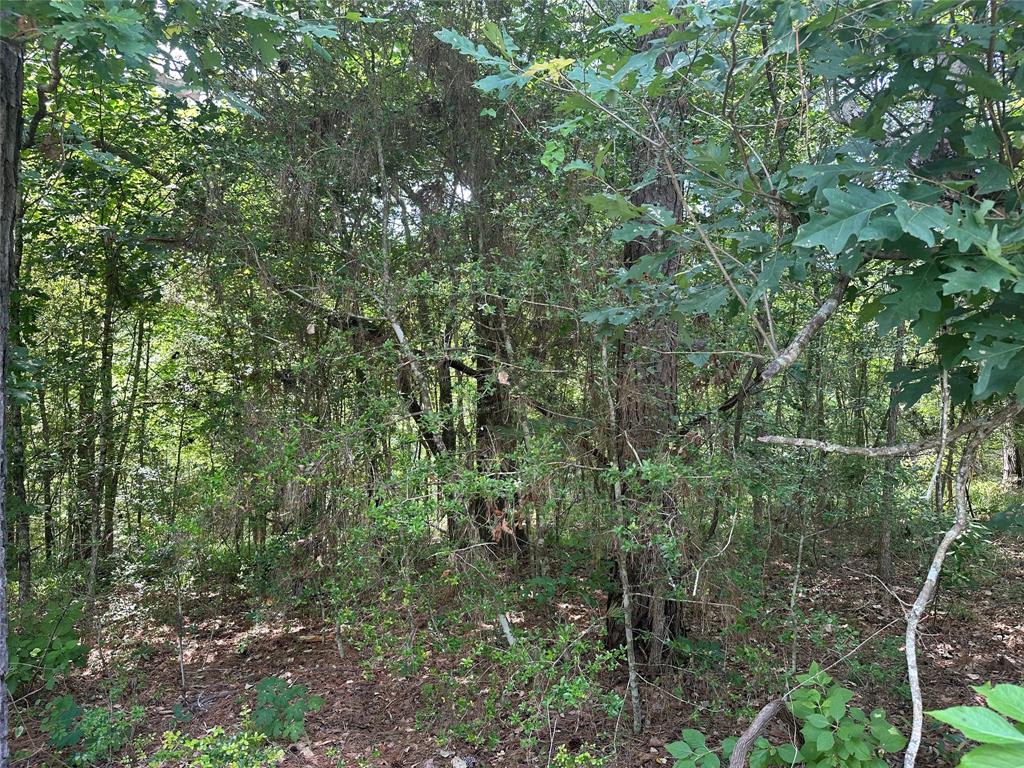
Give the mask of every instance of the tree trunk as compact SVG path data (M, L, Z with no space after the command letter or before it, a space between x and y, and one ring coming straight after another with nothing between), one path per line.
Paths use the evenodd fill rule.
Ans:
M53 493L53 482L55 471L53 460L52 436L46 402L45 387L39 389L37 397L40 415L40 431L43 459L39 462L40 468L40 479L43 497L44 548L46 563L50 565L53 555L54 548Z
M104 508L104 532L105 554L110 555L113 551L113 531L116 501L123 470L124 461L130 437L141 372L142 350L145 339L145 326L144 321L140 316L135 336L133 359L129 373L131 384L123 421L112 438L115 442L113 462L106 473L106 481L103 498Z
M1014 425L1010 424L1004 430L1002 436L1002 482L1004 487L1008 489L1020 489L1024 484L1024 444L1015 439Z
M0 39L0 140L0 240L0 344L0 384L5 383L9 352L8 338L10 299L10 275L15 249L14 229L19 197L19 154L24 56L21 46L7 39ZM7 398L5 386L0 386L0 692L6 693L6 680L8 668L8 653L7 640L8 630L6 555L6 539L2 532L6 529L6 424L4 424ZM8 696L0 694L0 767L9 763L8 718Z
M479 474L498 480L516 470L509 456L517 444L516 427L509 384L510 374L503 366L504 358L498 325L498 309L490 314L479 309L474 316L476 343L474 366L477 373L476 440L474 459L475 469ZM477 526L481 541L494 541L502 552L513 552L522 538L522 527L508 517L511 511L507 496L499 492L476 494L471 501L471 514ZM478 301L480 306L488 306L482 296ZM500 301L491 297L490 302Z
M10 496L14 500L16 507L13 511L16 518L16 558L19 576L18 604L23 605L31 597L31 552L30 519L31 508L27 497L23 409L18 401L11 398L8 404L10 421L7 478Z
M26 451L23 407L19 398L10 398L7 403L9 424L7 480L8 488L15 503L11 516L15 518L15 535L8 538L17 542L16 559L19 575L19 605L24 605L31 595L31 513L26 486ZM14 226L15 230L13 251L10 256L8 271L9 308L8 313L8 343L24 348L28 345L24 337L22 311L18 288L20 282L23 246L21 227L22 203L18 197ZM7 368L3 383L6 388Z
M677 431L678 391L677 366L677 326L674 321L662 318L641 318L630 325L618 345L616 365L616 461L620 471L648 460L656 460ZM673 499L645 487L642 481L634 481L629 489L626 513L636 527L639 546L626 557L629 581L633 589L631 614L638 639L636 652L645 661L656 668L662 662L665 643L682 633L683 616L680 603L665 600L667 567L652 539L664 522L676 514ZM636 205L658 205L672 212L677 221L681 218L681 207L669 178L660 174L655 180L635 193L631 201ZM628 269L645 256L671 249L669 243L656 235L650 238L634 240L625 245L622 258L623 268ZM679 269L678 253L670 253L660 267L662 275L671 276ZM625 633L618 620L609 615L608 640L613 645ZM614 587L609 594L609 608L613 607L624 598ZM656 158L647 158L649 165L656 165Z
M97 477L98 487L96 496L103 508L101 554L104 558L112 554L114 537L113 524L115 499L108 497L108 493L113 487L113 475L114 469L112 460L113 442L113 362L114 332L113 313L117 294L115 261L112 254L107 254L105 270L105 292L100 347L101 356L99 373L100 381L99 442Z
M93 509L99 514L98 484L95 480L96 458L96 416L94 412L96 397L96 384L93 379L92 355L89 349L91 332L88 328L90 321L87 309L82 317L82 364L80 368L78 386L78 437L76 449L75 476L76 482L74 515L70 522L72 527L70 542L74 550L74 556L81 560L88 558L90 554Z
M881 516L878 549L878 576L885 583L891 582L894 575L892 556L892 540L895 473L898 463L898 457L888 457L885 461L883 486L881 501ZM895 399L897 393L896 386L892 384L890 391L886 422L886 445L892 445L896 443L899 417L899 406ZM902 326L897 329L897 346L893 356L893 372L897 371L903 367L903 336L905 331Z

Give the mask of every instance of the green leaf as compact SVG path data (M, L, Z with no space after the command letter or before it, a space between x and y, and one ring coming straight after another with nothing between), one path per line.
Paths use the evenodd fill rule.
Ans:
M705 737L700 731L686 727L681 733L683 741L690 745L695 751L706 747L706 742Z
M621 220L633 219L644 212L641 208L629 202L626 198L619 194L605 193L600 193L586 196L582 199L594 209L607 215L611 218Z
M1007 189L1010 183L1011 174L1008 168L993 160L983 162L976 178L977 186L975 193L980 195Z
M846 191L837 188L825 189L824 194L829 203L826 214L812 217L810 221L800 227L794 244L801 247L821 246L834 256L846 248L850 241L876 239L879 232L868 226L872 213L892 204L895 198L888 193L871 190L852 184Z
M987 744L1017 744L1024 745L1024 734L1017 730L1005 719L998 714L984 707L978 706L961 706L929 712L932 717L961 731L967 738Z
M819 752L826 752L831 751L835 743L834 733L830 730L826 730L819 734L816 739L816 746Z
M984 157L990 153L994 153L998 150L999 144L995 133L993 129L986 125L977 125L964 139L965 147L976 157Z
M1001 745L987 744L975 748L965 754L960 761L959 768L1020 768L1024 763L1024 746L1018 745Z
M1024 375L1024 342L1016 343L997 340L988 345L969 349L966 354L967 358L982 363L973 393L975 400L983 400L993 394L1012 391Z
M985 686L975 688L976 691L984 697L989 707L1018 722L1024 722L1024 687L1010 684L999 684L993 687Z
M777 753L779 758L786 764L794 764L797 758L797 749L793 744L787 743L777 746Z
M687 758L693 754L693 750L691 746L684 741L677 741L666 744L666 751L673 757L679 759Z
M879 301L883 308L876 319L880 332L887 333L903 322L916 322L924 311L936 312L942 307L941 290L943 285L939 281L939 268L933 263L924 263L916 266L911 273L891 278L889 282L894 292L882 297Z
M953 271L943 274L940 278L944 284L942 291L943 295L951 295L960 293L971 294L977 294L984 290L999 291L1003 279L1009 279L1013 276L991 259L953 259L946 263L954 267Z
M929 247L934 246L936 241L933 230L943 232L949 223L949 214L938 206L925 205L915 209L902 200L896 205L895 214L897 219L904 232L925 242Z

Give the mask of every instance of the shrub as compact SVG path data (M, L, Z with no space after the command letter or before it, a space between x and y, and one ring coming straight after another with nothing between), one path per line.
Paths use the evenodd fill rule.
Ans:
M907 741L886 718L884 710L877 709L867 714L860 708L848 706L854 692L835 683L815 662L806 674L796 676L800 685L790 696L789 707L796 720L801 723L802 745L799 749L791 743L773 744L764 738L757 739L748 757L750 768L766 768L778 766L804 766L808 768L886 768L887 764L882 755L902 750ZM722 762L719 756L707 747L702 732L692 729L684 729L681 740L667 744L668 753L675 758L674 768L718 768ZM731 737L722 743L722 754L727 759L731 754L738 739Z
M176 731L168 731L163 734L161 746L153 755L150 762L151 768L268 768L277 765L284 756L283 750L270 744L267 736L261 733L251 732L228 734L219 725L203 736L195 738L184 735Z
M320 710L324 700L318 696L307 695L308 688L303 685L294 685L280 678L271 677L262 680L256 685L257 701L252 714L252 722L259 732L272 739L283 739L293 742L305 733L304 717L307 712Z
M7 678L7 686L12 697L24 692L27 687L40 678L46 690L52 690L60 677L73 667L85 667L88 651L82 644L74 626L82 617L81 607L75 602L64 604L50 602L43 611L36 609L24 610L18 627L9 637L9 670Z
M61 696L47 706L47 714L40 727L48 735L52 746L60 750L74 748L70 761L71 765L94 766L107 762L127 745L131 738L135 727L143 718L144 712L138 705L127 712L98 707L81 710L70 696Z

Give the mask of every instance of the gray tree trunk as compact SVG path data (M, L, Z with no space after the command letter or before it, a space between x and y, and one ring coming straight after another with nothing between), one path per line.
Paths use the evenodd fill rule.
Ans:
M17 215L19 187L19 155L24 58L21 45L5 39L0 39L0 342L2 349L0 356L0 382L5 381L8 358L8 343L10 296L10 272L15 246L14 228ZM6 693L6 681L8 666L7 630L8 626L6 556L6 537L0 533L0 768L6 768L9 762L8 720L8 705ZM6 508L5 503L7 466L4 415L6 408L6 390L0 385L0 531L6 528Z

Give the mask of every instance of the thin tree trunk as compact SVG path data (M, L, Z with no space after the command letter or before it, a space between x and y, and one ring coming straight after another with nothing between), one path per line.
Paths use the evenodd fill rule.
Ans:
M1015 439L1014 425L1010 424L1004 430L1002 436L1002 482L1004 487L1009 489L1020 488L1024 485L1024 446Z
M0 344L0 385L6 380L9 352L10 273L15 251L14 229L19 197L19 147L20 141L24 54L20 45L6 39L0 39ZM5 386L0 386L0 693L0 766L7 766L9 761L9 740L8 697L5 692L8 667L7 631L8 627L6 558L6 542L2 531L6 529L6 431L5 416L7 395Z
M43 497L44 550L46 563L50 565L53 555L54 546L53 495L53 482L54 474L52 436L46 402L46 392L45 387L41 387L38 392L37 399L40 415L40 436L42 447L43 459L40 463L40 479Z
M89 539L93 506L98 512L99 502L95 495L99 489L94 477L96 456L95 383L93 376L93 362L89 349L91 333L87 327L90 319L88 309L83 307L81 341L84 358L78 374L76 473L76 491L73 517L71 523L73 530L71 539L75 557L83 561L90 556Z
M977 432L970 438L961 458L955 481L955 495L956 517L953 525L945 534L935 552L925 580L914 603L908 612L905 639L905 653L913 708L911 733L904 757L904 768L914 768L922 737L924 710L917 663L916 645L918 628L937 586L945 558L951 545L967 528L969 521L968 492L972 464L977 452L987 438L1007 420L1011 420L1021 413L1022 406L1016 404L999 412L992 420L978 428Z
M103 519L102 526L101 556L106 557L112 554L114 536L113 525L114 499L108 499L107 494L112 486L113 420L113 364L114 330L113 314L116 297L116 266L114 256L108 253L105 270L105 293L100 345L101 356L99 373L100 379L99 444L97 475L97 498L102 506Z
M116 442L114 459L107 473L107 483L104 490L104 510L106 555L112 554L113 548L113 525L117 495L123 471L124 459L127 452L138 391L145 329L144 320L139 317L134 345L134 358L129 373L132 382L125 413L124 419L116 433Z
M138 466L140 471L146 467L146 446L149 409L149 385L151 350L151 334L146 336L146 347L142 381L140 419L138 440L139 444ZM136 531L141 533L142 525L142 504L138 504L136 512Z
M891 583L894 574L892 550L893 509L894 501L895 473L899 461L897 457L887 457L884 464L884 476L881 501L881 515L878 548L878 577L885 583ZM886 421L886 445L895 445L898 432L899 406L895 399L897 394L896 384L891 384ZM899 371L903 365L903 338L905 330L901 325L897 330L897 345L893 357L893 373Z
M27 497L24 431L24 418L22 406L16 399L11 398L9 403L10 439L8 458L8 485L11 497L16 501L16 555L19 577L18 604L23 605L31 596L31 553L30 516L31 508Z

